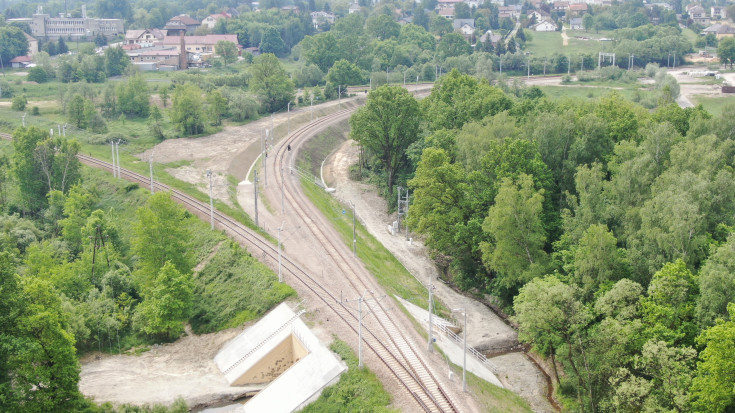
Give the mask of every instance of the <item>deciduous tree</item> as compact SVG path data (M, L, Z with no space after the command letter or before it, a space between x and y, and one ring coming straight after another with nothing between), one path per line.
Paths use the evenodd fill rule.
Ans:
M405 162L406 150L418 137L419 121L420 113L418 103L414 97L402 87L384 85L369 93L366 105L355 113L350 119L351 137L380 160L386 172L388 193L392 197L395 174Z

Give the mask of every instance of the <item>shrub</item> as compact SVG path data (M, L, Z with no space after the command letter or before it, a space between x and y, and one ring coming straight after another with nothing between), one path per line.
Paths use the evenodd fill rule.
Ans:
M11 108L12 110L21 111L25 110L28 101L25 95L19 95L12 98Z
M48 76L45 70L41 67L37 66L29 69L27 77L27 81L33 81L39 83L44 83L48 80Z

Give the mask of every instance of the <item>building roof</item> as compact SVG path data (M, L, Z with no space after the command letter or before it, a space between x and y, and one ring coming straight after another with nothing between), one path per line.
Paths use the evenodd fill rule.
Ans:
M553 3L553 7L556 9L560 8L564 8L566 9L570 7L568 2L564 1L557 1Z
M23 32L25 36L27 41L29 42L33 41L37 41L37 39L24 32Z
M545 24L547 25L551 25L552 27L557 28L558 26L553 22L545 20L542 21L530 27L535 30L538 27Z
M723 24L714 24L710 26L703 30L703 33L726 34L735 34L735 28L731 26Z
M187 15L181 15L173 17L169 21L169 22L176 21L178 21L186 25L199 25L202 23L197 20Z
M465 24L470 26L470 27L474 29L475 25L475 23L474 19L454 19L453 22L453 27L455 30L460 28L464 26Z
M585 3L575 3L569 5L569 9L572 11L587 11L588 9L587 4Z
M217 20L223 18L227 19L233 17L228 13L222 12L220 13L208 15L205 19L213 20Z
M498 34L493 34L491 30L489 30L479 38L479 41L484 43L488 41L489 40L492 44L496 43L502 39L502 36Z
M453 8L447 8L439 10L438 15L442 16L443 17L450 17L454 15L454 11Z
M165 57L179 56L180 54L181 53L177 50L173 49L169 49L165 50L150 50L140 53L141 56L167 56Z
M574 18L570 19L570 24L573 25L582 25L583 23L583 22L582 18L578 17L576 18Z
M17 56L10 61L10 63L23 63L32 62L33 60L34 59L30 56Z
M185 44L197 44L214 45L220 40L229 41L238 44L237 35L231 34L211 34L203 36L184 36ZM166 36L163 40L163 45L180 45L180 36Z

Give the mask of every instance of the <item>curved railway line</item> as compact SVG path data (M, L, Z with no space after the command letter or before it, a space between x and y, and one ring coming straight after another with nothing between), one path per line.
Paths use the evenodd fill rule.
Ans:
M460 412L458 406L439 382L413 344L405 335L381 302L377 300L363 301L375 318L375 322L364 326L363 342L385 366L421 409L427 412ZM371 276L356 258L352 258L343 244L335 244L323 225L317 225L323 218L312 215L302 206L310 203L299 187L299 183L289 179L284 182L289 209L295 211L299 218L326 249L336 265L343 274L352 276L346 278L357 293L378 288ZM305 287L345 323L348 328L358 335L358 315L303 268L285 255L281 253L283 273L291 276ZM291 167L295 151L286 150L288 144L297 148L310 137L332 124L348 117L355 109L345 109L322 117L296 130L282 140L275 154L278 165L272 165L271 169ZM261 235L219 211L213 210L214 220L218 226L256 250L273 265L277 265L279 253L277 248ZM154 182L154 191L165 191L170 193L172 198L200 217L208 217L210 213L209 205L165 184ZM86 155L78 154L78 158L83 163L102 170L112 171L112 164ZM121 168L121 176L126 180L148 186L149 178L141 174ZM279 186L285 177L282 168L280 173L275 173ZM0 138L10 140L13 136L0 132Z

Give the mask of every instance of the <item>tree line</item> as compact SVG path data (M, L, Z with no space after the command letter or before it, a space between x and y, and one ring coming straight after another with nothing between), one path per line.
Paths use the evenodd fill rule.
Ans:
M735 293L732 204L735 199L733 121L726 115L714 117L699 107L683 109L666 99L652 113L614 93L592 102L550 101L536 88L525 88L512 95L476 79L453 71L438 81L430 96L419 102L398 87L383 86L369 95L367 105L351 117L351 135L362 147L361 167L381 178L383 191L390 195L392 185L408 186L413 194L407 226L423 236L444 278L463 289L492 294L520 325L520 338L552 360L561 401L572 411L639 411L644 410L727 411L735 406L733 354L725 343L735 338L735 325L731 319Z

